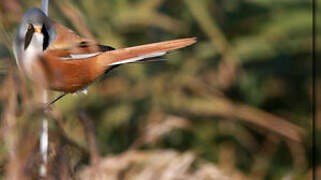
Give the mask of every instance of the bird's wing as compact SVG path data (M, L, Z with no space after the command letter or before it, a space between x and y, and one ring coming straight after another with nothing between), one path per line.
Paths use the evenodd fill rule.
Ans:
M58 57L62 60L66 60L81 59L87 58L99 55L103 52L115 49L109 46L100 45L96 42L94 40L83 38L78 35L74 32L68 28L60 24L52 22L53 26L54 26L56 31L56 35L55 39L46 50L44 54L49 54L54 55Z
M107 51L108 50L113 50L114 48L107 46L100 45L95 41L94 40L81 37L76 33L70 29L60 24L55 22L51 22L56 32L55 35L56 35L53 41L46 50L47 51L51 51L62 50L67 51L71 54L75 55L86 54L95 54Z
M112 50L114 50L114 48L113 47L96 44L91 44L84 41L83 41L72 47L71 47L63 49L50 49L45 51L45 56L46 54L49 55L54 56L61 60L79 60L92 57L99 55L104 52Z
M67 49L71 47L73 47L77 44L83 41L88 41L88 40L81 37L75 33L75 32L68 28L58 23L54 22L52 22L52 26L54 27L56 33L54 34L56 35L55 39L50 45L48 48L49 49ZM92 40L89 42L93 42Z

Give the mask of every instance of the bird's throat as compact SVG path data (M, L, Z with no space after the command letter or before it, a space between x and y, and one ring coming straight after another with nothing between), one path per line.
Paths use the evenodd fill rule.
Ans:
M31 68L35 62L43 53L43 44L44 38L43 34L39 33L34 33L31 41L30 44L26 50L25 50L24 54L25 58L24 56L23 66L27 73L28 73L28 75L31 70Z

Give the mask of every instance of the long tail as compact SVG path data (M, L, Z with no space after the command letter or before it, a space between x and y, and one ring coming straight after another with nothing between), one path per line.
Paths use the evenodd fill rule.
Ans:
M100 65L107 67L122 64L130 63L140 61L147 59L159 57L164 55L169 51L185 47L193 44L197 41L196 38L187 38L183 39L173 40L161 42L138 46L114 50L106 52L100 55L99 56Z

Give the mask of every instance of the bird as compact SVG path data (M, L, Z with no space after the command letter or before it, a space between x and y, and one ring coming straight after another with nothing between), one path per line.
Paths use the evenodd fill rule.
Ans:
M63 25L50 19L40 8L30 8L24 15L20 24L17 29L13 44L13 50L18 68L30 79L44 88L61 92L63 93L48 104L52 104L67 94L79 92L87 89L87 87L114 68L124 64L152 60L160 57L166 54L170 51L192 45L197 41L195 37L172 40L124 48L116 49L110 46L100 44L94 40L82 37L70 29Z

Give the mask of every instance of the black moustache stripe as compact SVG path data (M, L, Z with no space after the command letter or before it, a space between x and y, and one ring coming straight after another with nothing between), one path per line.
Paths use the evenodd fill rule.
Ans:
M25 36L24 50L25 49L26 50L30 43L32 38L35 31L33 26L31 25L29 25L27 32Z
M49 45L49 34L45 25L42 26L42 31L41 32L44 36L43 46L43 50L45 50Z

